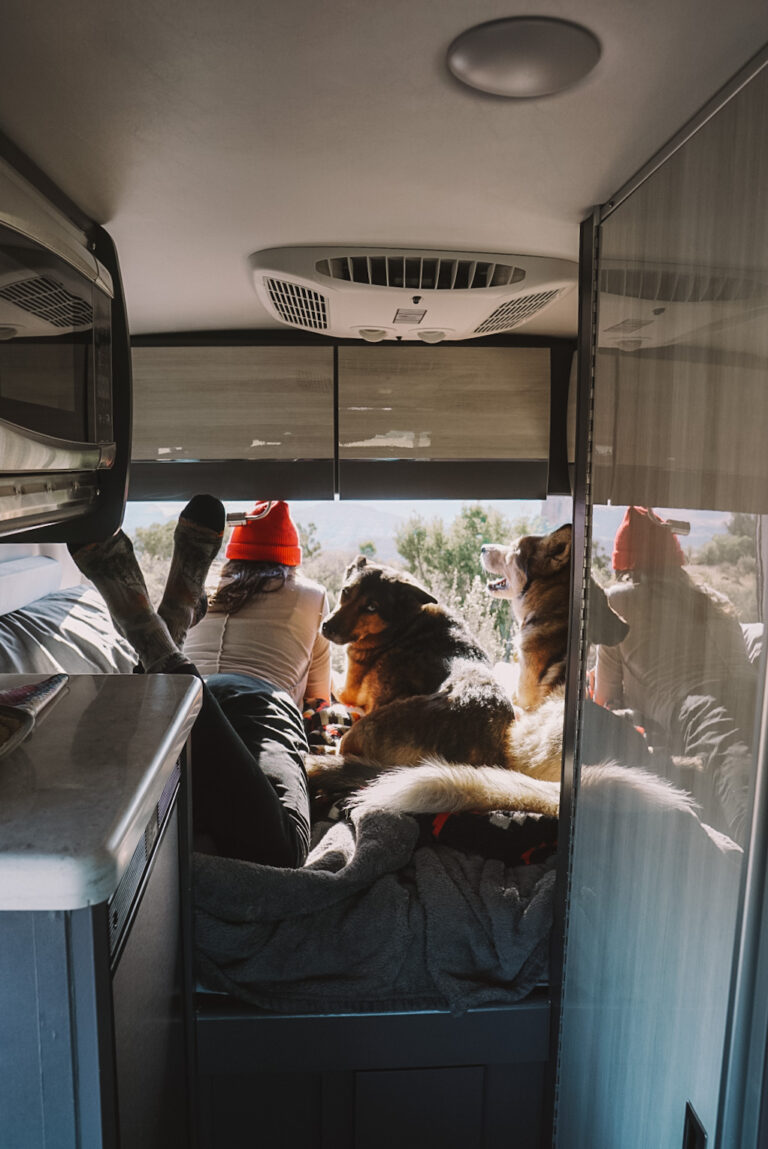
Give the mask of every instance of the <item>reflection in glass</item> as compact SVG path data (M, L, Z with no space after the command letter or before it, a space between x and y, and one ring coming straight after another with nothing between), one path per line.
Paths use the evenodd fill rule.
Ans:
M686 1103L691 1102L712 1141L715 1137L742 874L751 818L763 605L755 527L768 510L767 387L768 231L763 205L768 173L763 143L768 109L768 77L761 75L745 88L609 217L601 229L592 471L592 574L607 587L610 604L630 625L626 638L614 648L591 647L585 655L593 697L583 707L566 954L557 1141L559 1149L580 1149L588 1145L634 1149L681 1144Z

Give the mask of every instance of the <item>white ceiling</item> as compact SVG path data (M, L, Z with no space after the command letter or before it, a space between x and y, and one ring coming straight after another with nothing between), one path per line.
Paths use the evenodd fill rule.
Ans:
M482 0L3 0L0 45L0 128L117 240L132 328L135 333L270 326L249 283L246 256L259 248L288 244L327 243L449 248L577 258L579 223L591 206L604 201L768 40L768 4L756 0L575 0L571 3ZM557 16L585 23L602 41L603 55L594 73L578 87L560 96L518 103L474 94L451 79L444 65L445 48L458 33L477 22L517 14ZM561 335L576 331L575 294L520 329Z

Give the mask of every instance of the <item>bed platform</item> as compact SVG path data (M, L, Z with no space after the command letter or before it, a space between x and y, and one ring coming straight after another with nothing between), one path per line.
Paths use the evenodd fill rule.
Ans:
M221 994L196 994L197 1096L200 1149L250 1149L258 1143L273 1149L407 1149L411 1146L429 1149L538 1149L542 1132L545 1072L548 1054L550 1005L547 990L539 990L519 1003L473 1009L458 1017L439 1010L329 1015L281 1015L265 1012Z

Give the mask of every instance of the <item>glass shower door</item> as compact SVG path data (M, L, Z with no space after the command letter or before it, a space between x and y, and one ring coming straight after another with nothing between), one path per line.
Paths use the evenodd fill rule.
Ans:
M749 859L763 674L761 656L764 610L759 543L768 506L768 223L764 208L768 182L768 78L763 71L603 221L599 236L594 401L587 517L591 575L608 588L609 602L631 628L619 647L605 648L588 642L583 654L587 698L582 702L568 906L556 1126L557 1149L678 1149L686 1121L707 1131L709 1145L747 1145L760 1108L757 1099L737 1117L745 1140L720 1139L724 1052L742 1038L729 1023L733 975L740 962L743 887Z

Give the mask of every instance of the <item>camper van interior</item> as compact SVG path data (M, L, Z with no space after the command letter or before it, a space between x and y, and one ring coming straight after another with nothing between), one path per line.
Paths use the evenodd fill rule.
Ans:
M768 17L764 0L524 3L189 0L4 0L0 52L0 1141L1 1149L390 1149L753 1149L768 1145L768 699L762 638L768 594ZM291 682L254 670L287 594L285 662L312 594L312 629ZM262 573L238 599L248 564Z

